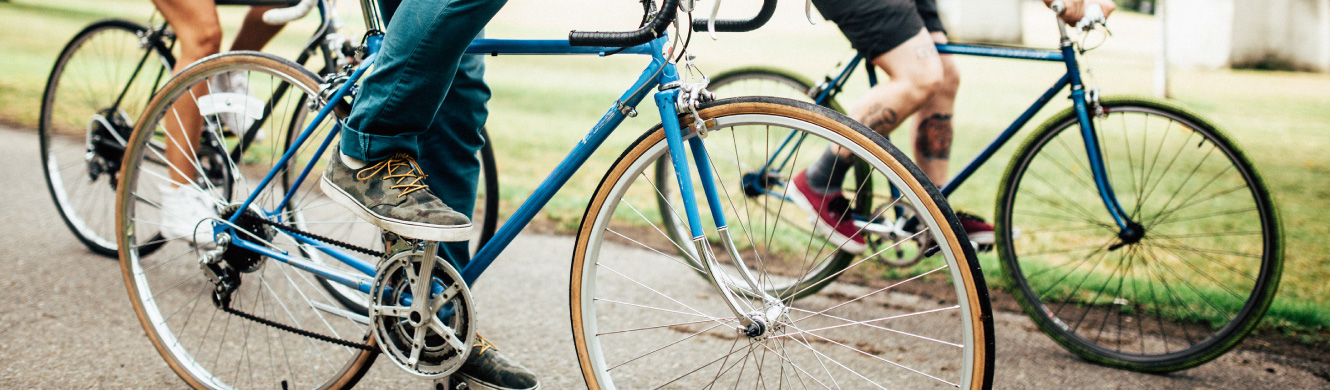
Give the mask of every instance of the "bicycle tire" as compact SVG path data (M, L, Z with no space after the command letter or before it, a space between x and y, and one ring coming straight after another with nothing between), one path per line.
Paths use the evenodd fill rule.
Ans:
M1115 97L1101 99L1102 113L1093 117L1114 195L1144 232L1142 237L1125 236L1109 216L1087 171L1078 122L1072 109L1062 111L1040 126L1018 151L1004 174L997 205L996 235L1004 278L1018 302L1044 333L1071 352L1098 364L1144 372L1171 372L1201 365L1232 349L1257 326L1275 296L1283 263L1282 230L1272 197L1246 154L1211 122L1177 105L1152 99ZM1055 175L1069 178L1056 183L1047 178ZM1180 226L1182 222L1200 223L1195 226ZM1059 220L1075 222L1054 226Z
M237 267L235 262L246 261L246 252L230 247L220 255L239 286L230 294L230 308L299 329L369 346L368 350L345 347L231 315L214 306L213 291L217 286L201 269L199 256L211 248L208 242L198 249L174 240L163 243L162 249L150 255L139 252L143 237L152 237L155 205L163 204L154 195L154 181L166 183L170 162L147 159L149 154L162 153L152 146L154 140L177 141L160 123L164 118L178 118L175 101L186 97L200 101L196 91L208 91L213 76L232 71L245 71L249 87L242 93L252 98L285 86L293 92L282 98L263 102L269 139L266 145L252 146L241 161L228 161L236 182L229 194L221 194L205 182L190 184L209 196L224 217L236 201L248 195L281 155L284 119L296 114L303 97L319 95L321 79L307 69L279 57L254 52L233 52L209 57L182 70L153 99L138 122L128 148L117 195L117 230L122 272L137 317L155 348L174 372L193 388L246 388L271 386L297 388L343 388L352 386L364 375L378 354L362 314L339 309L336 301L306 272L276 260L258 257L246 267ZM276 208L286 192L282 185L270 186L256 197L256 206L276 211L277 222L308 226L320 224L319 218L342 218L345 213L328 202L318 202L319 192L307 179L285 209ZM261 238L276 249L297 257L304 244L293 237L243 220L235 234ZM300 171L320 161L296 160L283 169ZM320 142L307 142L301 148L316 149Z
M117 143L115 137L128 138L135 120L152 95L154 87L169 77L174 58L160 44L142 48L140 41L150 31L147 27L122 19L107 19L90 24L78 33L61 51L47 81L41 103L38 131L43 170L48 190L64 223L82 244L94 253L108 257L116 257L114 210L114 191L123 146ZM142 67L138 62L145 59Z
M912 190L900 199L929 211L923 220L932 232L945 239L932 271L877 288L840 282L821 294L794 301L788 293L780 303L792 309L766 329L773 329L759 342L735 331L740 327L712 284L694 276L698 271L669 249L684 245L654 226L658 215L633 203L652 205L659 196L649 172L667 150L660 125L645 133L624 152L605 175L591 199L578 232L571 270L570 297L574 341L585 381L590 389L723 386L737 387L745 380L768 384L801 381L808 386L835 381L850 389L881 380L899 386L898 377L924 373L905 379L905 387L990 388L994 349L991 311L984 281L964 234L946 202L923 174L886 140L857 123L829 109L787 99L764 97L743 97L704 104L697 112L711 127L703 140L717 165L730 164L729 155L721 156L742 133L760 138L762 130L783 134L791 129L807 133L809 149L820 152L823 139L845 146L879 170L878 176ZM779 229L780 217L768 230L735 196L732 172L718 166L717 179L735 241L722 241L714 226L708 228L707 245L716 245L718 256L738 252L755 259L758 282L790 276L779 269L810 269L797 264L824 258L829 248L813 250L820 237L787 237ZM860 260L848 267L857 280L873 284L874 263ZM805 257L785 265L789 251L762 242L791 242ZM937 288L927 293L891 295L891 289L929 285ZM885 315L880 299L898 299L898 309L908 313ZM936 322L920 317L930 310L950 311ZM918 364L917 371L898 369L890 361ZM742 362L760 373L746 377L736 366ZM721 280L738 281L739 277L724 266ZM741 305L761 305L761 301L740 294ZM776 239L754 240L752 235L769 233ZM721 359L746 349L750 352L741 358ZM765 362L783 369L760 370ZM683 207L677 201L660 213ZM731 290L745 288L731 283L721 283ZM892 318L890 324L865 325ZM762 346L777 354L758 353ZM682 115L684 129L692 120ZM863 371L860 364L877 365Z

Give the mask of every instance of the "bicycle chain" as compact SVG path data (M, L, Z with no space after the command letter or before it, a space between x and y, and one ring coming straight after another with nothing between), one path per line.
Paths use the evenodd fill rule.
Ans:
M380 352L380 349L369 345L348 340L341 339L302 329L297 328L238 310L229 306L229 299L214 303L225 312L288 332L326 342L353 348L374 352ZM283 231L289 234L298 235L378 258L386 258L386 253L377 251L303 231L287 225L261 218L254 218L261 223Z
M293 327L234 309L229 307L229 305L221 305L220 308L224 311L231 314L285 331L322 341L339 345L374 352L379 352L379 348L369 345L341 339Z

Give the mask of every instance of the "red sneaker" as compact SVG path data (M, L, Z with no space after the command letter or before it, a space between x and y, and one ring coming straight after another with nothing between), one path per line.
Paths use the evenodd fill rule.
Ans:
M995 241L994 227L978 216L964 212L956 212L956 215L962 227L971 241L975 244L977 251L985 252L991 249Z
M840 246L840 250L852 254L862 254L866 248L866 243L859 229L855 227L853 218L850 214L850 203L841 190L828 194L823 194L815 190L808 184L805 173L801 171L792 180L794 187L787 191L787 196L804 211L813 216L811 219L817 232L827 236L831 244Z

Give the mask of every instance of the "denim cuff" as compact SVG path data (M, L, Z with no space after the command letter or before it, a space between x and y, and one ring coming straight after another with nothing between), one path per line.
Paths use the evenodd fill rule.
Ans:
M405 153L413 157L419 157L419 146L417 138L424 131L397 134L393 135L381 135L362 132L353 128L344 120L341 124L341 139L339 144L342 153L352 158L364 161L376 161L388 158L397 153Z

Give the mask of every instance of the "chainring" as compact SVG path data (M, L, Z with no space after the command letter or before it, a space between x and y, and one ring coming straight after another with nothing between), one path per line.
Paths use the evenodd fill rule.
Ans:
M383 353L398 366L414 375L429 378L438 378L452 374L464 363L476 338L473 301L465 282L449 262L436 256L429 262L425 251L413 250L398 253L380 264L376 272L369 313L373 326L373 333ZM430 298L422 302L414 300L419 273L432 267L431 277Z

